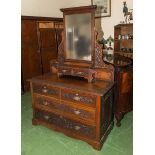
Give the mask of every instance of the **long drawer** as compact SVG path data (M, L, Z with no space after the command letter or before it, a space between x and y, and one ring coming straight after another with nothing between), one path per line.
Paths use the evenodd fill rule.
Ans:
M33 92L36 93L43 94L44 95L48 95L59 99L60 97L60 89L56 87L50 86L45 84L41 84L33 83L32 88L33 88Z
M60 100L57 100L53 98L49 98L44 96L39 95L35 94L37 95L34 95L34 102L37 107L39 106L43 106L41 107L55 110L60 111L60 113L70 114L74 117L76 118L76 117L81 119L85 119L91 121L91 122L95 122L95 109L93 108L86 108L79 106L72 104L74 105L69 104L63 101L61 103Z
M55 125L62 128L70 130L73 132L81 134L85 136L89 136L89 138L93 138L92 139L96 137L95 131L96 127L94 126L85 125L76 121L70 120L72 119L67 119L60 115L58 115L51 113L43 111L36 109L35 110L35 119L37 119L45 122L52 125Z
M69 101L78 103L83 104L89 106L95 107L96 105L96 96L94 95L83 93L77 91L66 89L61 89L61 99L63 100L67 100Z

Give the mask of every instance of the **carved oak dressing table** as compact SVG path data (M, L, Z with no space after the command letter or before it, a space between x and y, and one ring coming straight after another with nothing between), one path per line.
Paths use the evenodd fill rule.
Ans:
M94 30L94 17L96 6L86 6L84 7L79 7L62 9L64 17L64 25L65 27L62 41L59 47L58 60L51 61L51 73L31 79L32 104L33 112L33 117L32 121L33 125L42 125L57 131L59 131L71 137L77 138L87 142L96 149L100 150L106 138L110 132L113 126L113 104L114 68L112 65L105 64L102 59L102 50L95 40L96 34Z

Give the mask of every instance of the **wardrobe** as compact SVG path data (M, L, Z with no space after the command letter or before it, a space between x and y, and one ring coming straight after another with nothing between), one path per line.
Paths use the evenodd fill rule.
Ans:
M26 16L21 16L21 75L22 79L21 77L22 90L25 91L29 90L29 83L27 80L35 76L44 74L50 71L50 60L58 58L57 57L58 51L58 47L61 41L61 34L63 30L63 19L61 18L40 17Z

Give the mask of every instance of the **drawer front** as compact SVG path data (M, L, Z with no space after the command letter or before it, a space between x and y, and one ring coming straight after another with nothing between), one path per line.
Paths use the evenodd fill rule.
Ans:
M64 75L70 75L83 77L87 77L89 73L88 70L82 70L78 69L66 68L61 67L60 69L59 67L59 72Z
M69 75L73 74L73 70L72 69L64 68L59 68L59 72L60 72L65 75Z
M95 107L96 100L96 96L94 95L87 94L83 93L79 93L78 91L73 91L66 89L62 89L61 92L61 99L66 100L72 101L74 102L81 103Z
M82 124L83 123L76 122L72 120L64 118L63 116L53 114L53 113L44 112L40 110L35 110L35 118L37 118L38 119L54 125L58 125L57 126L62 128L71 130L72 132L76 132L81 134L84 135L89 136L91 138L95 138L96 134L95 136L95 127Z
M33 83L33 91L36 93L45 94L43 95L48 95L58 98L60 98L60 92L59 88L55 87L52 87L48 85L40 84Z
M83 119L85 118L95 122L95 111L94 109L87 111L89 110L86 110L79 108L68 105L67 105L64 103L60 103L59 101L50 99L45 97L39 96L38 95L34 97L34 103L38 105L42 105L47 107L51 109L54 109L59 111L64 112L67 114L72 114L76 116L74 117L78 117Z
M79 69L77 70L75 69L73 70L74 76L78 76L85 77L86 76L87 78L88 74L88 71L80 70Z

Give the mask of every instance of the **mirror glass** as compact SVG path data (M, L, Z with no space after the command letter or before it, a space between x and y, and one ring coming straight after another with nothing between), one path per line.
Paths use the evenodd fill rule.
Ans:
M66 59L71 59L82 60L91 61L91 13L86 13L82 14L78 14L66 15L65 17L66 35Z

